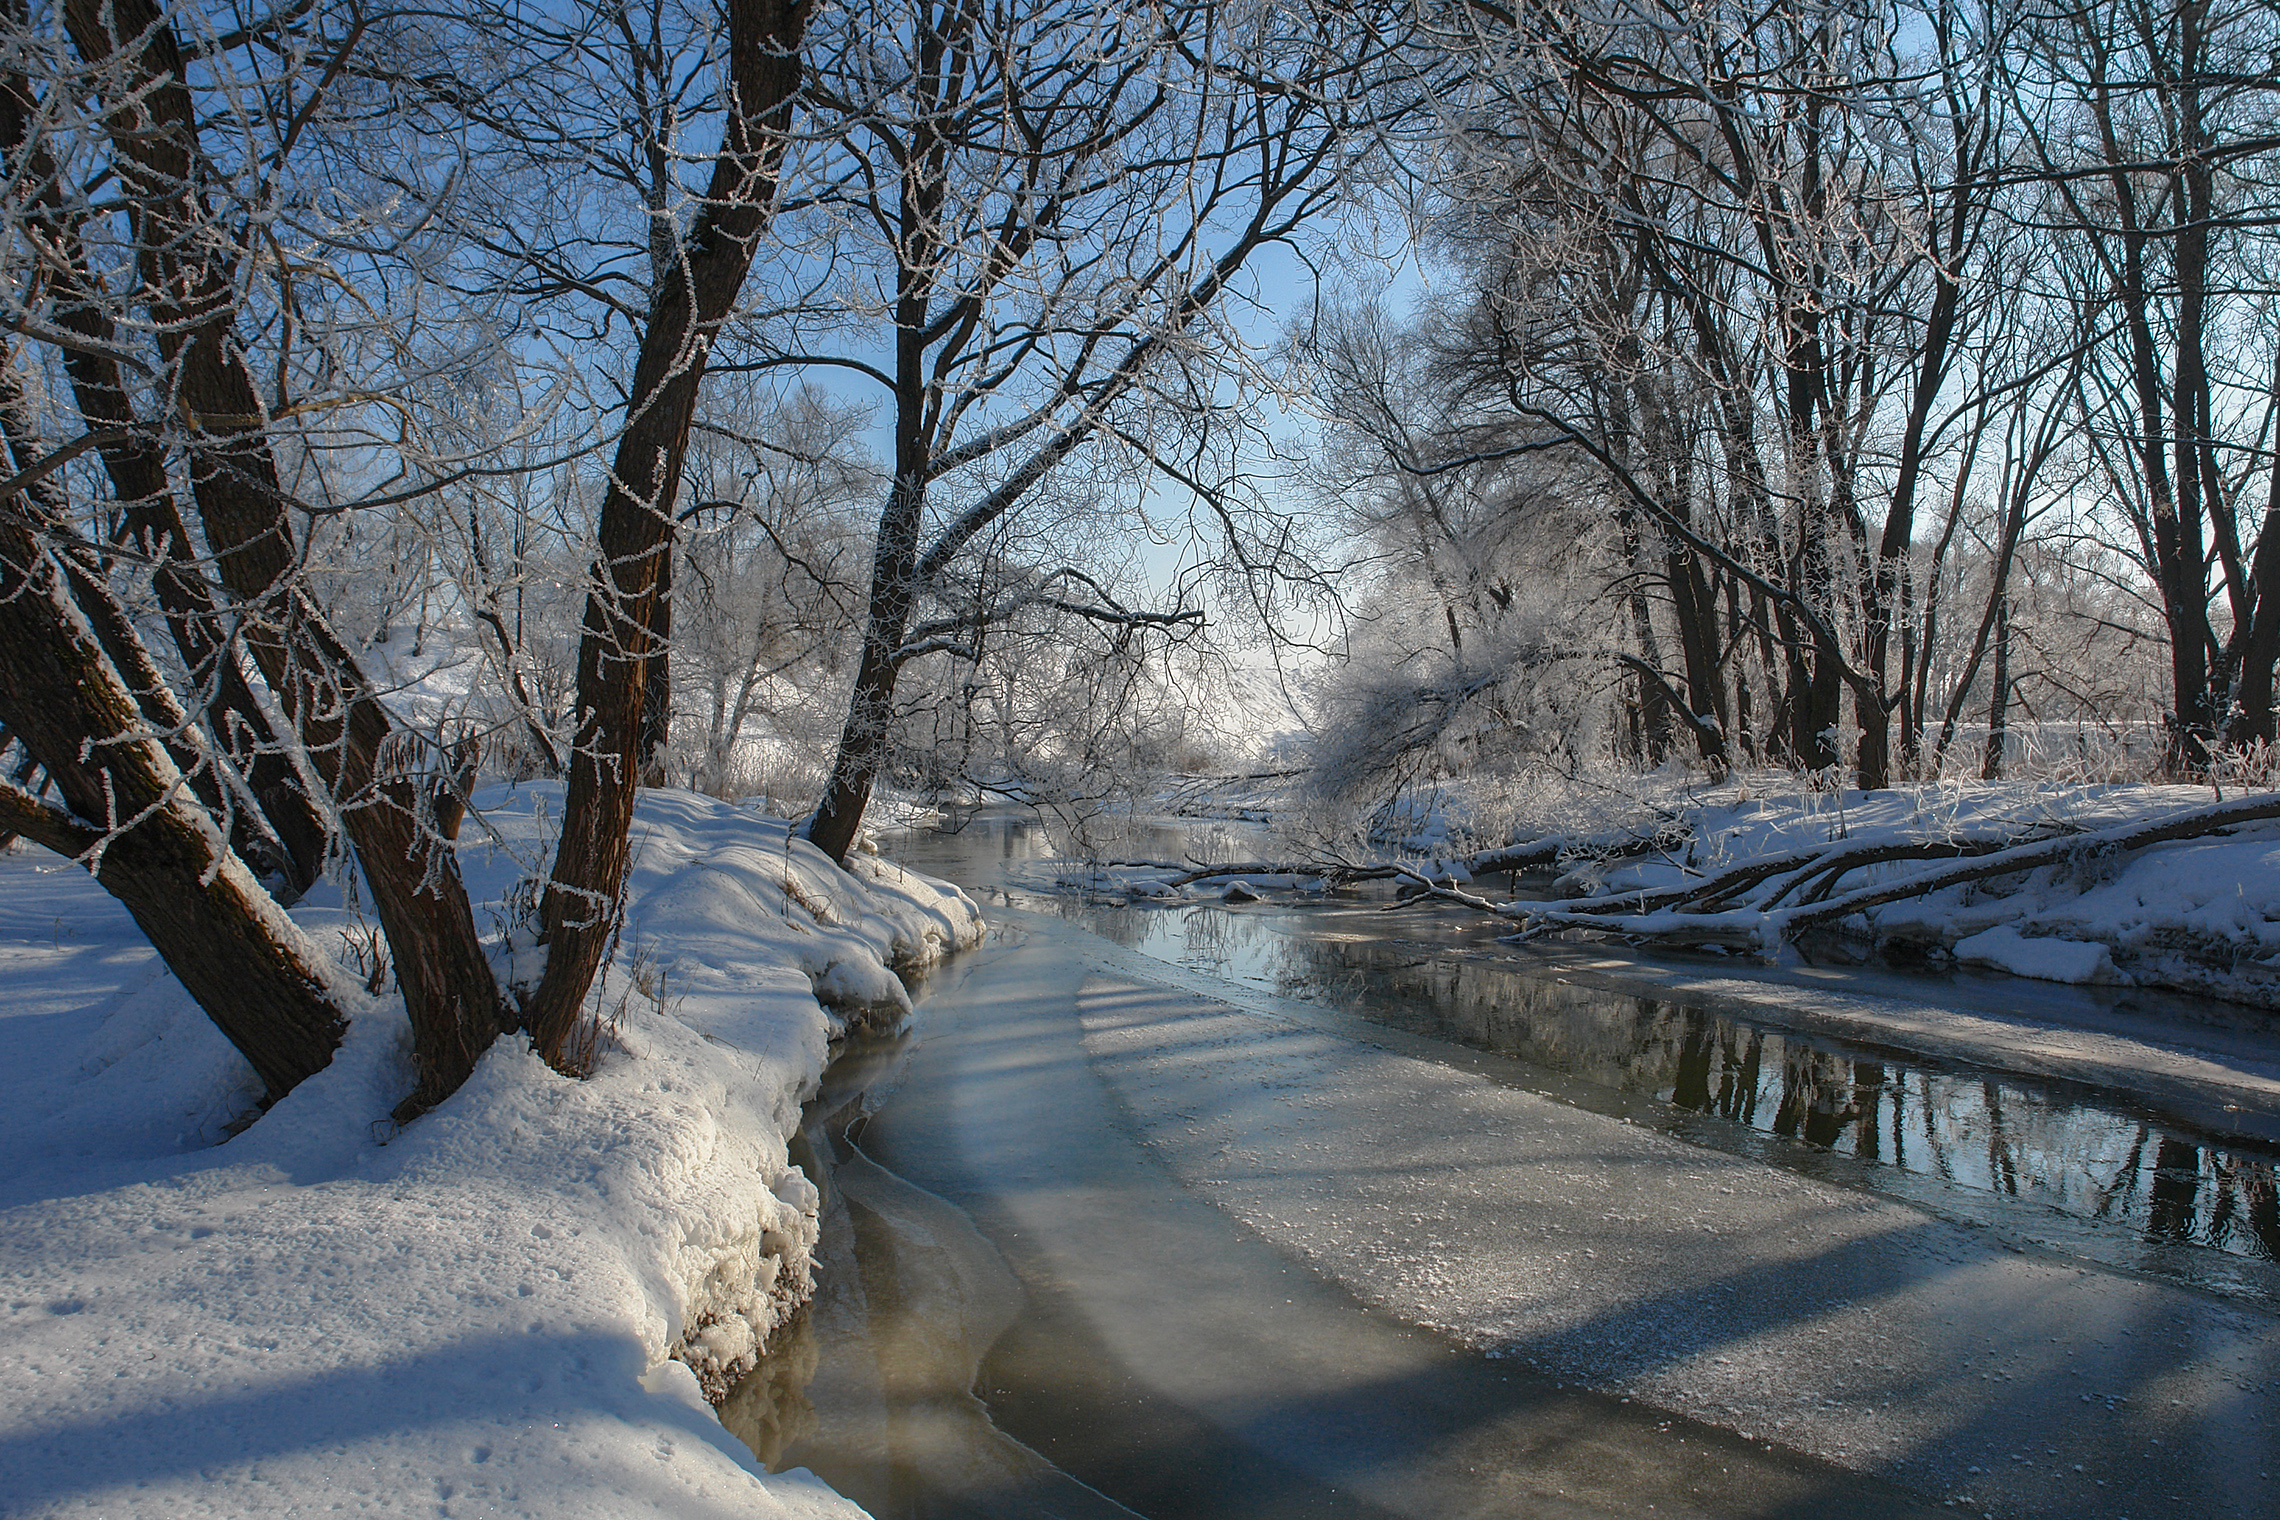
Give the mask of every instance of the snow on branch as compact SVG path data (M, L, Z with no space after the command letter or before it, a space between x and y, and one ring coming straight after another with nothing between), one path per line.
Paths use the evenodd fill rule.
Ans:
M2280 818L2280 794L2262 794L2100 830L2057 830L2047 823L2012 831L1894 840L1847 841L1747 860L1710 877L1659 890L1604 893L1555 906L1498 902L1408 873L1423 889L1415 898L1448 901L1517 922L1521 941L1567 930L1582 930L1665 947L1728 947L1768 953L1801 933L1884 905L2055 864L2122 855L2163 843L2222 835L2245 825ZM1569 850L1565 841L1547 840L1473 857L1473 872L1551 863ZM1843 878L1866 867L1933 861L1945 862L1839 892Z

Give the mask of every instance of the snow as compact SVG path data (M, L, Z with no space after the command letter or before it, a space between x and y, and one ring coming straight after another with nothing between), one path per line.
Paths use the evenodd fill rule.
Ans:
M2025 938L2009 925L2002 925L1957 941L1952 952L1961 964L1989 967L2016 975L2050 981L2078 984L2110 980L2115 972L2107 946L2051 937Z
M10 1085L0 1127L0 1508L10 1517L268 1515L333 1507L353 1514L848 1517L862 1513L805 1474L763 1476L706 1403L809 1289L817 1196L784 1145L839 1027L908 1009L897 972L979 938L981 920L962 893L872 860L842 872L776 820L692 794L651 793L638 810L626 934L595 1002L615 1029L590 1080L561 1079L512 1038L499 1042L458 1095L399 1134L385 1116L412 1084L400 1005L380 998L358 1011L334 1063L242 1131L259 1086L110 900L80 871L20 850L0 859L0 1065ZM481 921L498 931L502 965L531 971L506 890L544 853L558 788L482 795L461 851ZM354 937L363 919L336 891L319 889L294 914L321 943Z
M2280 1004L2280 821L2264 820L2218 835L2167 842L2125 853L2086 849L2061 863L1874 907L1844 922L1849 932L2024 977L2068 983L2104 982L2170 987L2271 1006ZM1666 847L1656 852L1576 861L1556 886L1563 895L1614 894L1674 887L1745 861L1840 843L1856 846L2014 834L2110 829L2209 807L2219 799L2209 788L2184 786L1939 783L1876 792L1726 789L1668 809L1655 826ZM1843 879L1845 893L1930 868L1921 860L1861 866ZM1720 919L1765 925L1752 911L1683 919L1699 927ZM1635 919L1642 928L1675 926L1682 918L1668 913Z

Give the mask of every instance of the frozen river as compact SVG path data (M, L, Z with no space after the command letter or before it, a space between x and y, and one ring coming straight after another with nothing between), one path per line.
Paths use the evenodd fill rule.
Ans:
M2280 1104L2272 1030L2252 1014L2081 998L1994 980L1937 984L1795 967L1772 985L1567 951L1523 960L1472 933L1361 905L1152 908L1060 904L1016 890L1049 847L1030 825L1008 820L890 851L975 888L1001 933L929 991L912 1035L845 1061L813 1113L814 1144L836 1152L824 1288L797 1348L725 1413L771 1460L815 1466L879 1514L1345 1515L1782 1514L2265 1515L2280 1511L2280 1357L2271 1132Z

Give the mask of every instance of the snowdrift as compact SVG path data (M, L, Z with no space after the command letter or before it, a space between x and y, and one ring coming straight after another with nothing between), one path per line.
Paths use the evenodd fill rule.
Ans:
M250 1072L165 972L121 911L77 869L22 852L0 860L0 1065L10 1089L0 1125L0 1514L264 1515L327 1507L359 1514L854 1516L861 1512L804 1474L764 1477L707 1406L810 1290L816 1195L785 1149L835 1033L852 1021L891 1019L910 1007L900 976L981 935L980 917L962 893L870 860L843 872L778 821L691 794L644 794L624 933L594 1006L607 1035L589 1081L559 1078L512 1038L499 1042L461 1093L400 1134L385 1119L412 1080L401 1008L383 996L359 1012L334 1064L225 1144L259 1092ZM489 907L507 975L532 970L507 890L543 852L557 788L486 794L461 849L472 892ZM295 910L313 933L369 946L364 917L335 893Z

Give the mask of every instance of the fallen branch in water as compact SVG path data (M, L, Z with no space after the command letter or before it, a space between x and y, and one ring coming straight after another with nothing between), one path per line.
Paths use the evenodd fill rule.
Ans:
M1341 883L1354 881L1389 879L1406 874L1404 867L1392 864L1355 865L1342 863L1242 862L1196 867L1192 863L1142 860L1115 860L1102 863L1102 869L1153 870L1174 873L1162 885L1174 888L1213 878L1282 876L1316 878Z

